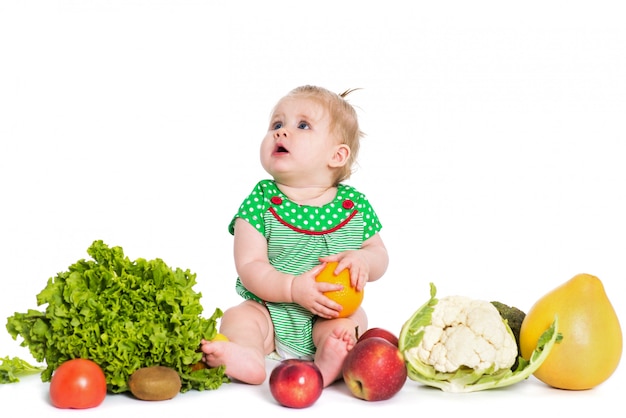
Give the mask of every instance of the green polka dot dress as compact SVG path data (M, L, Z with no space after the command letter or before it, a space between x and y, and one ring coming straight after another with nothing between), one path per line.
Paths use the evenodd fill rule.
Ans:
M276 269L287 274L298 275L307 271L319 264L319 258L344 251L359 249L364 241L379 231L382 227L377 216L366 197L351 186L340 184L333 201L321 207L296 204L284 195L278 188L273 180L261 180L254 188L251 194L245 199L229 225L229 232L234 235L234 223L237 218L243 218L267 238L269 261ZM302 357L311 356L316 351L312 339L312 326L316 317L306 309L294 303L275 303L265 302L246 289L238 277L236 287L238 294L247 299L253 299L267 306L274 324L277 343Z

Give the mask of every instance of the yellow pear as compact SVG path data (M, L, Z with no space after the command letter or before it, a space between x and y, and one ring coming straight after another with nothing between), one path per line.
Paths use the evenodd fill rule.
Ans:
M618 366L622 352L622 332L617 315L599 278L589 274L579 274L546 294L533 305L526 315L520 329L520 348L523 358L528 359L536 345L540 336L558 315L559 330L563 338L561 342L555 345L549 356L534 374L537 379L555 388L571 390L583 390L593 388L608 379Z

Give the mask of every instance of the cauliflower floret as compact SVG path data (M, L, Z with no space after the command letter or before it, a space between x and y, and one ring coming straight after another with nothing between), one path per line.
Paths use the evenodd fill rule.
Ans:
M439 300L433 311L431 324L425 327L422 341L416 348L418 358L424 363L433 366L436 371L446 373L454 372L460 368L469 368L481 371L492 367L496 370L510 368L517 358L518 350L514 336L509 332L498 311L490 302L459 296L449 296Z

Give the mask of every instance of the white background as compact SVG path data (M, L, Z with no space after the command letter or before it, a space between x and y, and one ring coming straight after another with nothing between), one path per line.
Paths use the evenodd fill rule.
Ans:
M391 255L387 275L367 287L364 305L373 325L399 332L403 322L428 298L429 282L436 283L439 295L459 294L489 300L501 300L527 311L538 298L580 272L598 276L623 323L626 240L626 149L626 28L619 2L474 2L261 1L0 1L0 7L0 319L37 307L35 298L48 279L83 257L94 239L121 246L130 258L158 258L196 273L206 315L238 302L228 222L255 182L266 176L259 165L258 148L267 126L270 109L280 97L299 84L319 84L337 92L362 87L350 96L366 133L357 172L349 181L368 195L383 224L382 234ZM327 389L315 406L301 413L357 413L365 406L469 413L494 408L543 402L543 410L592 412L620 392L624 382L623 364L608 381L591 391L569 392L550 389L533 378L508 390L457 396L430 390L409 382L394 399L376 405L353 399L340 384ZM141 411L238 411L284 413L270 398L267 384L256 387L232 384L213 392L188 393L158 406L115 395L85 415L135 414ZM62 414L47 403L47 386L33 375L16 385L0 385L2 407ZM0 354L31 359L29 351L0 330Z

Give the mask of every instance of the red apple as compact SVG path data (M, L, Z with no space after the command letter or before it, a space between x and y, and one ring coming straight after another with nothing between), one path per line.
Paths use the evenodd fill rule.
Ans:
M375 337L380 337L385 339L397 347L399 342L397 336L391 332L387 330L382 328L375 327L367 330L359 337L358 341L362 341L368 338Z
M407 371L404 358L398 347L381 337L370 337L360 341L348 352L343 365L343 377L344 381L354 396L367 401L376 401L387 400L401 390L407 379Z
M296 359L287 359L282 361L272 370L269 380L269 386L272 395L277 402L286 407L295 408L303 408L313 405L321 395L323 388L323 380L322 375L318 367L311 361Z

